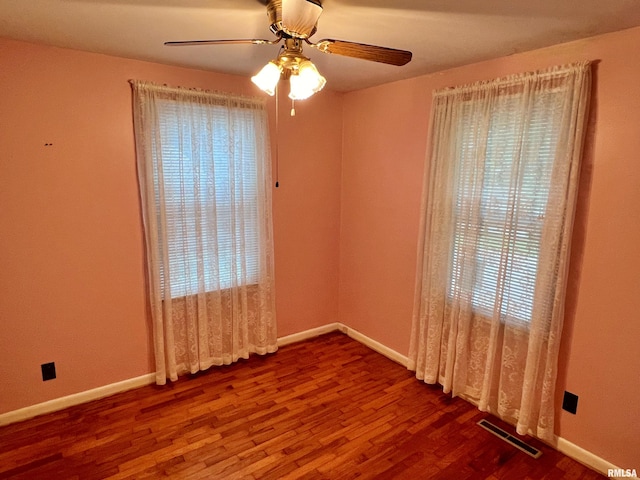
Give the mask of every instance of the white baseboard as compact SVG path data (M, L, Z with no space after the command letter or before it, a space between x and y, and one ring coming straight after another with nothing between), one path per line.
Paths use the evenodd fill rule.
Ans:
M0 415L0 426L6 425L40 415L57 411L72 406L102 398L111 395L155 383L155 373L149 374L60 398L6 413ZM394 350L339 322L329 324L282 337L276 341L279 347L306 340L335 331L339 331L406 368L408 364L408 358ZM558 451L598 472L607 475L609 469L616 469L620 468L607 461L561 437L557 437L554 446ZM640 480L636 477L626 477L631 479Z
M334 331L343 331L344 333L343 326L339 323L335 322L330 324L293 334L278 338L277 343L278 347L280 347L306 340Z
M394 361L406 368L408 364L408 358L394 350L349 327L339 322L329 324L280 338L277 341L278 347L310 339L334 331L339 331L347 335L351 338Z
M554 447L560 452L586 466L607 476L609 470L619 470L621 468L596 455L561 437L556 437ZM638 480L638 477L625 477L628 478Z
M351 338L392 360L406 368L408 364L408 358L394 350L349 327L340 324L344 330L341 330Z
M0 414L0 426L4 426L13 423L31 418L40 415L50 413L61 410L65 408L85 403L115 394L155 383L155 372L138 377L107 385L93 389L48 401L2 414Z

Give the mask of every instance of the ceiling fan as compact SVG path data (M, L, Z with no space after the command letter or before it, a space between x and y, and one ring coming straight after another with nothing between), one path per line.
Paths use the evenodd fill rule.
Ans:
M399 66L405 65L412 59L412 53L408 51L341 40L327 39L312 42L309 38L316 33L318 20L323 9L321 0L266 0L267 14L269 21L269 28L276 37L274 40L254 39L202 40L164 42L169 46L210 45L239 44L273 45L283 42L277 58L269 62L252 80L257 86L270 95L274 95L278 81L282 78L290 79L290 92L289 97L293 100L301 100L309 97L323 88L326 82L311 61L302 53L305 44L324 53L329 53Z

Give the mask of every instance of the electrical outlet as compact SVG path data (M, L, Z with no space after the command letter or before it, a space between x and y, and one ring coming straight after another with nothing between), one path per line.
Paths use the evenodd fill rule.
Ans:
M51 362L49 363L43 364L41 365L42 377L43 381L46 381L51 380L56 378L55 362Z
M578 396L565 390L564 394L562 407L566 411L576 415L578 399Z

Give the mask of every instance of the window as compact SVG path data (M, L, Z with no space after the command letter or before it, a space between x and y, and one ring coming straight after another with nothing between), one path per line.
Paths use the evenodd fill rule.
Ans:
M427 383L442 383L444 392L463 397L515 424L520 435L533 431L540 438L553 439L554 390L564 314L564 302L569 269L572 229L580 175L580 166L591 87L589 61L436 90L431 107L430 137L419 243L415 301L408 367Z
M465 298L480 315L492 315L499 312L499 316L526 322L531 320L544 221L560 129L558 125L563 104L562 92L551 92L534 97L529 120L525 128L520 117L523 96L517 93L503 96L489 115L489 127L485 132L486 142L478 140L478 126L484 113L469 101L463 107L460 135L458 174L453 190L454 231L449 294ZM461 255L463 249L473 255ZM474 273L468 276L466 267ZM479 147L486 150L478 155Z
M248 284L258 283L259 243L256 137L255 116L250 109L237 108L231 118L228 113L228 107L205 104L189 105L189 121L181 121L184 106L177 100L165 99L157 102L159 122L159 140L153 144L152 155L161 159L161 166L155 170L154 175L158 221L165 229L167 241L165 254L171 274L170 293L173 299L198 292L231 288L240 279ZM165 266L160 264L161 289L165 292ZM229 129L234 129L234 135L230 135Z
M253 353L264 354L277 350L271 191L271 166L266 99L228 93L159 85L149 82L132 80L133 108L137 168L145 238L147 278L155 357L157 384L164 384L167 378L175 381L181 373L204 370L214 365L226 365Z

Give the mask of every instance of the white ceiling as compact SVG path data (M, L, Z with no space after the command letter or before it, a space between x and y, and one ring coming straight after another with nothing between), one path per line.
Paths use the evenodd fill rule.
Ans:
M328 81L327 88L339 91L347 91L555 44L640 25L640 0L323 0L324 11L318 23L318 32L311 40L331 38L411 50L414 58L406 66L398 67L325 54L310 48L304 50ZM264 63L277 56L278 46L244 45L165 47L162 42L173 40L247 38L274 38L269 31L265 6L258 0L0 0L0 36L21 40L144 60L248 76L254 74Z

